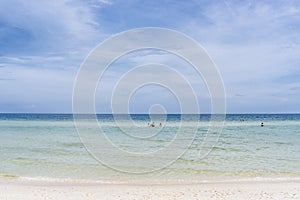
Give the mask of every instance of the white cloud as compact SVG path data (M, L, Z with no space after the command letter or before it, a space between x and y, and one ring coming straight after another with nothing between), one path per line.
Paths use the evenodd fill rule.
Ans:
M0 111L3 112L64 112L70 112L72 99L72 87L76 71L71 69L65 70L38 68L24 68L24 66L11 66L4 71L0 70L0 78L6 72L14 71L11 73L4 76L10 81L1 81L0 88L1 93L0 96Z
M20 41L20 45L27 45L27 51L21 53L25 54L37 54L54 51L59 51L68 52L76 50L79 51L90 49L91 45L95 45L97 41L101 40L103 36L100 31L101 27L95 19L95 15L87 2L81 1L56 0L52 1L32 1L10 0L10 1L1 1L0 14L1 23L5 30L6 29L8 34L12 32L19 32L18 38L12 38ZM18 46L16 46L14 52L18 54ZM4 37L9 38L9 34ZM27 39L31 43L26 43Z
M56 99L57 95L68 99L70 94L58 85L67 85L67 88L72 88L72 81L75 77L74 67L78 67L91 48L106 37L105 32L125 30L127 28L146 26L159 26L172 28L181 31L194 38L204 47L220 69L225 83L230 111L263 111L267 106L269 110L300 110L297 98L299 99L300 53L300 32L299 28L300 14L300 1L296 0L286 1L259 1L251 0L242 2L225 0L221 1L200 1L180 2L173 1L171 6L168 1L159 3L159 8L157 2L141 4L137 1L123 2L103 0L75 1L62 0L46 1L33 1L9 0L1 1L0 12L1 37L5 38L0 41L0 63L2 67L0 72L1 86L1 104L5 96L20 102L28 102L32 100L31 96L42 94L49 99ZM181 64L168 55L152 54L141 54L129 58L109 73L105 84L110 85L129 67L123 67L129 64L142 64L156 61L163 64L168 64L178 69ZM198 79L194 77L192 72L185 68L181 71L193 84L197 84ZM48 96L39 86L43 88L48 88L50 92ZM137 77L142 79L148 74L138 74ZM35 92L30 93L30 87L36 88ZM20 91L20 95L15 94L11 91ZM109 93L111 87L107 87L105 92ZM53 80L57 83L43 83ZM151 97L156 99L159 95L155 94ZM164 76L169 76L164 72L160 73ZM17 81L7 81L3 79L11 79ZM8 76L7 71L13 72ZM259 101L259 105L252 104ZM27 96L23 91L29 92ZM22 86L26 87L21 91Z
M300 72L299 64L300 50L300 34L299 25L300 16L299 1L291 1L287 2L277 1L268 2L264 1L250 1L246 2L220 1L219 3L209 4L203 11L210 23L205 26L199 24L197 19L191 20L182 30L198 40L207 50L219 68L223 77L229 99L229 104L234 104L234 101L242 97L245 108L256 100L261 99L262 106L275 104L280 101L273 97L274 94L292 101L294 97L288 94L289 88L295 84L299 83L299 79L295 78ZM285 83L287 78L291 84ZM236 94L244 94L238 97ZM272 102L268 97L272 96ZM230 105L231 109L236 105ZM258 106L258 110L263 108Z

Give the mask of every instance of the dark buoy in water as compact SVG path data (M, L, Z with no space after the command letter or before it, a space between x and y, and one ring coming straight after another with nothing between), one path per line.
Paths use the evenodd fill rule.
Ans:
M263 121L262 123L261 121L261 127L265 126L264 125Z

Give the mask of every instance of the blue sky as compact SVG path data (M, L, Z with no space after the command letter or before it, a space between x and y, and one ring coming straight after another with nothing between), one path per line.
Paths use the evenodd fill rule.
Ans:
M160 27L173 29L181 32L195 39L205 48L218 67L223 79L226 90L227 100L227 112L234 113L300 112L300 0L278 1L250 0L246 1L216 0L181 1L177 0L147 1L130 0L126 1L116 0L64 0L42 1L1 0L0 5L0 112L50 112L59 113L72 111L72 96L73 84L80 65L91 50L99 43L113 34L133 28L150 27ZM159 98L159 103L169 103L167 110L171 112L177 112L177 106L171 102L173 97L167 98L161 98L161 88L148 88L148 93L135 94L136 99L132 103L132 112L147 112L149 105L155 103ZM154 54L140 54L131 57L131 61L138 65L153 60L157 61L166 60L166 55L158 57ZM116 63L117 68L112 67L111 74L119 74L112 78L106 77L108 91L110 81L115 79L125 70L129 59ZM104 97L109 91L97 95L98 112L109 112L109 107ZM203 113L209 111L209 98L207 94L198 95ZM186 72L188 79L195 82L195 87L202 91L203 85L201 81L197 82L194 76Z

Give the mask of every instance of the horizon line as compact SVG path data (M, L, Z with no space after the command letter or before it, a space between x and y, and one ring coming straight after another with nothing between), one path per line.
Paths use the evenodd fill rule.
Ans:
M55 114L60 115L58 114L65 115L94 115L92 114L101 115L128 115L126 114L134 115L161 115L165 114L174 115L203 115L201 114L209 115L207 114L211 115L213 113L162 113L164 114L156 113L151 114L147 113L78 113L60 112L48 112L50 113L44 112L0 112L0 114ZM227 113L224 113L224 115L243 114L262 114L260 115L267 114L300 114L300 112L240 112L242 113L236 112L231 112ZM223 113L214 113L218 115L223 115Z

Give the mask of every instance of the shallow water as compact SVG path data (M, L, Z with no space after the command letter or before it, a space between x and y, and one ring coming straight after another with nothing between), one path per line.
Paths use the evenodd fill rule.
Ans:
M99 180L129 180L133 177L137 179L166 180L201 180L261 177L286 178L293 177L300 178L300 114L243 114L227 115L224 127L217 143L213 148L209 145L201 145L208 133L210 115L168 115L165 122L163 116L151 116L157 125L162 121L164 126L152 128L146 125L152 119L147 115L132 115L133 124L120 114L118 118L120 123L116 124L112 115L98 115L98 121L107 138L114 146L104 148L97 139L99 132L98 124L92 123L91 116L83 116L79 124L91 140L95 146L95 154L109 159L114 165L105 166L91 155L82 143L76 130L72 115L61 114L0 114L0 132L1 136L0 145L0 177L11 178L16 177L39 178ZM154 168L159 170L154 173L148 173L140 175L119 172L110 168L120 169L124 171L145 172L150 171ZM210 154L203 158L199 158L199 149L212 148ZM123 150L127 154L121 156L115 151L114 147ZM172 145L173 151L164 151L168 145ZM173 162L165 168L161 169L168 160ZM182 136L178 138L178 132L182 128ZM183 141L176 143L176 137ZM265 126L260 126L260 122L264 122ZM177 156L177 153L185 153L181 156ZM151 154L157 151L161 153ZM191 144L187 146L182 144Z

